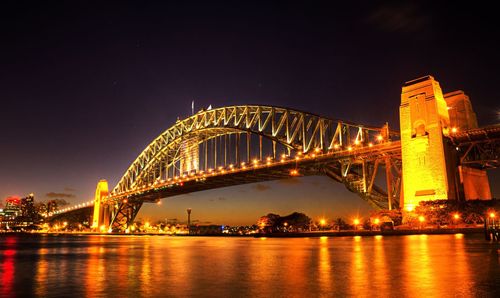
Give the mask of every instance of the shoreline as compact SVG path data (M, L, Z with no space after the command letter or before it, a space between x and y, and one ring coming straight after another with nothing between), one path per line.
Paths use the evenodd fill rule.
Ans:
M435 235L458 234L479 234L484 233L484 228L474 227L476 228L461 228L439 229L424 229L400 230L378 231L363 230L327 231L295 232L255 233L257 234L243 235L213 234L200 235L178 234L175 235L162 233L145 233L123 234L106 233L86 232L0 232L0 236L5 235L19 235L32 236L36 235L41 236L96 236L163 236L186 237L225 237L229 238L234 237L272 238L297 238L320 237L341 237L364 236L393 236L416 235Z
M336 237L359 236L391 236L414 235L435 235L458 234L480 234L484 233L484 228L453 228L451 229L426 229L404 230L375 231L365 230L361 230L355 231L351 230L345 231L325 231L303 232L295 232L263 233L255 234L254 237L258 238L262 237L271 238L284 238L307 237Z

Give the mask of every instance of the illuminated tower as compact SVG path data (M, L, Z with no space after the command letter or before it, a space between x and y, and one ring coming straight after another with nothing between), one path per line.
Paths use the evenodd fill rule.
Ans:
M403 206L407 211L411 211L421 201L444 199L457 199L457 194L455 184L455 166L450 148L443 137L449 133L450 121L446 102L443 96L439 83L431 76L427 76L412 81L406 82L402 89L400 112L401 146L402 150L403 201Z

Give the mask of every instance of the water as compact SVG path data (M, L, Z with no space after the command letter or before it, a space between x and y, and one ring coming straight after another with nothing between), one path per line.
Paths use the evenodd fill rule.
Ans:
M341 297L500 297L500 244L486 243L480 235L458 235L430 235L322 238L269 238L265 239L249 238L139 236L30 236L0 235L0 297L99 297L103 296L120 297Z

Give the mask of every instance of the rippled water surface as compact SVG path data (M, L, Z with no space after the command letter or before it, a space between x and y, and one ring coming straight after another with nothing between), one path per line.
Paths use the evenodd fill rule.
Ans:
M500 297L500 245L486 242L480 235L432 235L320 238L266 238L178 237L156 236L30 236L0 235L0 297L187 297L327 297L331 296L384 297Z

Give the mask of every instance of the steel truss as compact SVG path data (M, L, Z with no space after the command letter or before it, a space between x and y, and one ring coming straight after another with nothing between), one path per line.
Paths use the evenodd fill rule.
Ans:
M315 151L324 154L335 152L344 152L333 159L323 161L312 171L303 171L301 175L325 174L346 185L348 189L356 193L376 207L385 208L397 206L400 186L400 173L396 170L400 165L395 156L400 153L400 149L393 150L392 141L399 139L399 134L389 130L388 126L372 127L320 117L309 113L278 107L245 105L203 110L194 115L183 120L179 120L147 146L127 170L107 199L107 203L119 205L112 218L112 228L122 230L131 223L140 207L139 203L131 203L130 198L135 202L154 201L160 198L185 192L197 191L185 186L182 190L165 188L154 188L156 184L188 176L195 172L208 172L213 169L226 167L243 168L255 158L260 161L264 159L265 142L270 142L270 147L267 159L279 160L280 150L288 159ZM258 180L264 177L268 180L273 179L260 170L259 177L249 175L235 183L237 175L213 181L222 181L213 183L217 187L246 183ZM386 169L388 192L376 185L376 176L382 166ZM144 188L153 188L156 192L145 192ZM128 198L128 203L123 203L123 198ZM274 179L281 179L277 173ZM256 136L259 142L255 145ZM203 190L209 187L205 184Z
M499 159L500 153L500 125L491 126L482 128L469 130L449 136L456 148L459 158L460 165L470 167L481 169L485 169L498 168L500 165Z

